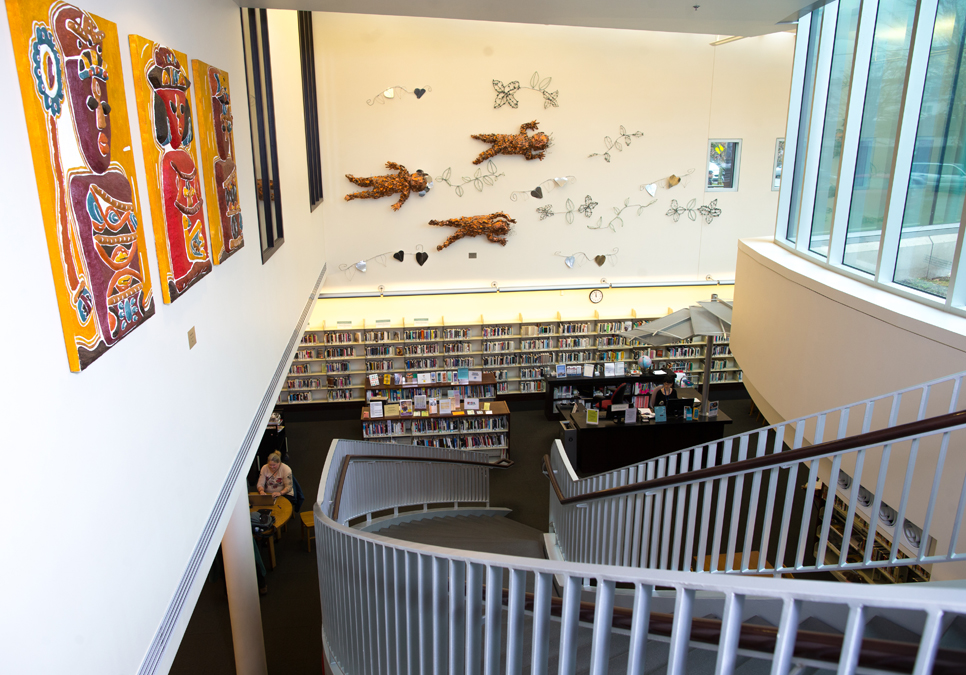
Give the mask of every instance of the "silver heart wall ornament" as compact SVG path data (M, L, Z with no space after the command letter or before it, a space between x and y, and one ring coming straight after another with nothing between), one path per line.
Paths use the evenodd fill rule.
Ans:
M361 272L365 273L367 270L367 265L366 261L360 261L355 264L355 268Z
M567 256L569 257L565 258L565 263L568 267L569 268L573 268L573 267L575 263L575 256Z
M645 185L644 184L644 188L647 193L653 197L655 197L657 188L657 184L653 183Z

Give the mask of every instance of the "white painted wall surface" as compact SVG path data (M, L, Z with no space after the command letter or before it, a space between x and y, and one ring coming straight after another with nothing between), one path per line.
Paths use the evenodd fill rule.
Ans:
M271 22L281 153L281 175L285 201L285 246L263 266L260 259L238 6L229 0L150 2L143 0L87 0L83 8L117 23L150 266L157 299L156 315L79 375L69 373L55 298L6 16L0 22L0 86L11 95L0 113L4 131L4 160L0 165L0 203L6 244L0 248L3 326L0 347L3 358L0 414L6 438L0 449L8 485L1 493L2 509L21 523L2 549L0 577L5 580L0 645L4 672L61 673L132 673L137 670L165 612L325 259L321 209L308 212L295 13L272 13ZM240 193L247 246L171 305L161 303L127 40L129 33L142 34L230 72ZM202 571L160 669L166 672L205 576ZM202 569L206 569L225 527L222 521ZM194 325L199 343L189 352L185 333Z
M770 190L775 141L784 134L795 35L782 33L711 47L714 36L466 21L321 13L316 18L327 205L332 225L325 234L330 270L325 291L447 287L487 287L495 279L503 286L624 281L733 279L738 238L772 233L778 193ZM462 198L440 180L426 197L412 196L399 212L389 210L396 197L345 203L341 197L359 189L343 177L385 174L384 163L390 160L439 176L451 167L454 184L477 171L471 160L488 147L470 134L516 132L522 123L533 120L553 136L553 145L542 162L497 155L498 181L478 192L470 186ZM434 250L453 230L428 226L428 221L491 213L503 210L518 221L505 248L480 239L463 239L439 254ZM708 136L744 139L738 193L704 193ZM519 108L494 108L493 79L529 84L533 72L553 79L548 89L559 92L559 108L544 109L542 95L525 89L517 93ZM634 208L625 211L615 231L586 229L602 218L605 226L624 203L647 204L651 198L639 186L694 169L690 185L658 190L657 201L638 217ZM694 197L699 205L716 199L723 215L710 224L684 217L676 224L665 214L674 198L683 206ZM576 183L546 193L544 199L511 199L511 191L530 190L548 178L575 175ZM622 124L629 133L644 132L609 162L588 155L605 150L604 137L616 138ZM401 249L409 254L404 263L369 261L367 273L338 274L338 267ZM591 262L571 270L553 253L599 255L616 249L620 254L600 268ZM580 206L589 193L598 204L590 220L579 214L569 226L563 216L567 197ZM433 88L420 99L408 94L370 106L366 102L392 86ZM420 243L431 256L425 266L418 267L411 257ZM535 209L550 203L556 216L541 221Z

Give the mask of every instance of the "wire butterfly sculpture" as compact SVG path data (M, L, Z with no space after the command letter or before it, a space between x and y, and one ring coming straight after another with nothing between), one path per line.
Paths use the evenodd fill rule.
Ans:
M720 217L722 213L720 208L717 205L717 198L708 205L703 205L696 210L704 217L706 223L711 224L714 218Z
M679 206L676 199L672 200L669 210L666 213L667 216L671 217L674 222L678 222L681 216L686 213L691 221L695 221L697 216L695 207L696 203L696 198L692 198L687 204L686 207Z
M500 80L492 79L492 86L496 92L496 96L493 108L497 109L507 105L514 109L518 108L519 103L515 94L522 89L529 89L541 93L544 99L544 108L559 107L557 100L559 91L550 92L546 90L553 78L545 78L541 80L538 72L534 72L531 78L529 87L521 87L519 81L515 80L505 84Z

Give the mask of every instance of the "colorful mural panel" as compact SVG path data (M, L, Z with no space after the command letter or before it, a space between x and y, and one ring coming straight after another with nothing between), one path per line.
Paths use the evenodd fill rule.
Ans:
M58 305L71 371L80 372L155 313L141 219L116 24L65 3L45 0L15 0L6 3Z
M229 88L229 77L227 72L194 59L192 65L199 134L199 143L205 187L212 259L215 264L220 264L244 246L241 209L238 199L237 175L234 159L233 121Z
M149 174L148 189L160 273L163 278L162 293L165 303L171 303L212 270L204 214L203 201L193 143L192 114L189 95L191 84L186 67L187 59L185 55L142 37L131 34L129 40L133 67L135 72L135 87L142 146L146 169Z

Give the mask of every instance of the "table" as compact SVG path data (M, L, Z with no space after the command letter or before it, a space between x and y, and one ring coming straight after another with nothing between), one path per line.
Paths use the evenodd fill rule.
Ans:
M544 400L544 412L547 420L561 420L562 416L555 407L558 402L571 402L573 398L555 398L556 389L562 387L572 387L576 389L584 389L592 391L603 387L616 388L620 383L627 382L629 390L626 396L627 403L633 400L632 385L636 383L659 383L664 381L665 375L641 374L634 375L629 373L621 376L598 376L590 377L578 376L556 377L544 377L544 384L545 395Z
M267 535L270 557L270 569L274 569L276 565L276 561L274 547L275 538L279 528L286 524L293 514L293 505L286 497L280 496L275 502L271 510L271 514L275 519L273 527L262 534L256 536L266 537ZM252 506L249 511L253 513L267 507L256 507ZM259 493L256 492L248 494L255 495Z
M574 468L582 474L596 474L645 461L651 458L722 438L726 424L731 424L732 420L720 410L715 418L686 421L682 419L673 419L660 423L652 421L627 424L605 420L602 414L598 425L587 425L585 412L572 413L565 409L562 414L569 427L564 433L564 447Z

